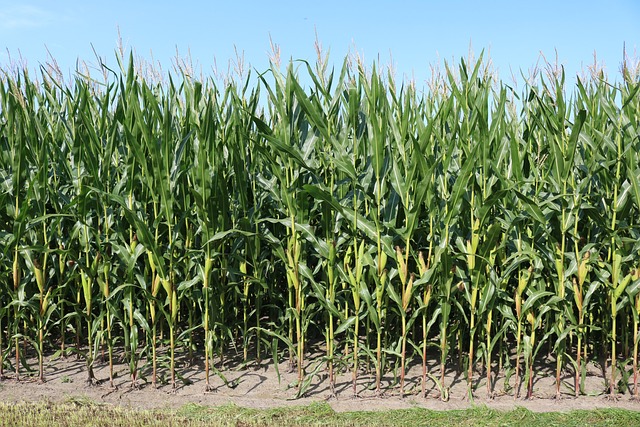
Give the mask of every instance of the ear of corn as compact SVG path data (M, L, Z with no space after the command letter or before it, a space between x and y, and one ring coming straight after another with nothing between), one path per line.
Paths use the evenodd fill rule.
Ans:
M547 75L530 79L519 91L498 81L483 59L447 64L422 93L414 82L396 82L391 73L347 60L336 73L321 55L315 65L294 61L282 72L276 60L267 74L197 80L183 68L157 81L145 76L132 56L118 58L119 70L96 79L84 73L65 83L45 71L35 80L23 69L0 76L0 242L0 374L13 369L17 378L23 371L25 341L33 344L39 358L40 380L44 380L44 348L55 343L65 353L71 347L86 358L89 382L101 343L107 344L113 374L113 345L122 339L133 387L141 370L150 371L155 386L159 364L166 367L173 388L180 377L175 359L181 354L205 358L206 390L213 389L210 370L221 378L227 350L240 344L245 362L266 357L268 348L276 366L284 350L297 374L298 395L304 395L325 362L333 391L338 365L352 371L353 393L358 395L359 371L373 362L377 394L385 373L398 372L401 395L410 361L422 357L422 389L433 378L444 400L450 396L446 373L452 367L450 354L457 354L472 398L476 365L485 365L489 396L501 367L515 367L515 384L507 390L517 397L523 380L531 397L536 357L545 352L556 360L556 394L560 395L561 371L574 369L576 394L584 393L586 362L607 352L610 394L619 393L620 357L632 352L635 394L637 382L640 240L640 82L627 68L618 83L596 73L568 87L563 71L549 66ZM307 343L323 341L327 350L322 360L308 360ZM439 376L427 371L427 349L435 345L440 360ZM76 333L74 344L65 333L69 327ZM157 350L166 337L169 350Z

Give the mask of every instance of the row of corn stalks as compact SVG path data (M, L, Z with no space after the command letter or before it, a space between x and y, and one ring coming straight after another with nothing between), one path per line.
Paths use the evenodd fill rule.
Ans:
M617 84L596 71L568 88L561 68L525 81L520 92L499 81L482 59L444 67L422 92L412 83L396 83L392 73L346 60L341 68L329 69L327 56L312 64L302 61L233 79L195 78L184 70L156 80L137 69L135 59L119 56L116 70L103 66L100 79L80 72L68 83L44 66L36 79L25 69L3 71L0 86L0 377L34 375L45 381L45 357L76 355L86 361L87 382L95 383L94 367L109 366L109 383L114 386L114 364L122 359L128 364L131 384L180 384L182 361L204 361L207 391L226 379L222 368L230 361L288 363L297 373L297 393L304 394L312 383L326 380L334 393L338 374L351 373L353 394L361 393L363 373L379 395L389 386L382 377L391 375L400 395L437 390L447 400L453 369L463 374L470 399L482 383L491 398L498 377L505 378L505 392L531 397L536 371L552 364L556 392L626 394L638 397L638 345L640 294L640 82L625 68ZM588 362L602 368L602 390L584 389ZM408 367L422 373L406 388Z

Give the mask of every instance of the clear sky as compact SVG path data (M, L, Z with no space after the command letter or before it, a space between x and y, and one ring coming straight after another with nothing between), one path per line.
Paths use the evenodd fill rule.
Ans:
M189 53L205 74L210 74L215 61L218 70L225 73L236 51L244 54L245 64L263 72L268 66L271 40L280 46L282 58L315 60L314 41L317 35L324 49L330 49L332 62L340 65L348 52L358 52L368 65L379 58L381 63L388 64L391 58L399 76L413 77L419 84L430 77L430 65L466 57L471 46L476 54L485 48L502 79L510 81L512 71L517 75L532 68L543 53L548 60L555 60L556 54L570 78L592 63L594 51L612 79L618 78L624 42L629 56L633 56L640 47L640 0L611 0L461 1L302 1L178 1L0 0L0 64L3 68L21 55L31 69L47 60L48 50L64 71L74 70L77 58L95 64L93 49L110 64L114 64L119 30L126 48L133 48L139 56L160 62L165 70L170 68L177 50L182 56Z

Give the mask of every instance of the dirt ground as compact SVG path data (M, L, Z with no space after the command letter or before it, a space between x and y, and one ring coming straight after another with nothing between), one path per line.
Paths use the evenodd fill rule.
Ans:
M0 401L7 402L31 401L63 401L77 399L138 408L177 408L189 403L204 405L219 405L232 403L241 407L267 408L306 404L326 400L335 411L385 410L418 407L436 410L463 409L477 404L500 410L507 410L523 407L533 411L566 411L575 409L620 408L640 411L640 403L632 399L628 391L616 400L607 399L601 369L590 365L586 379L586 395L577 398L573 397L573 373L568 370L563 378L562 399L555 399L554 362L538 370L534 382L534 395L532 399L524 399L527 390L522 386L520 399L513 399L514 376L509 379L509 386L505 387L505 379L499 375L495 382L495 398L486 398L486 381L482 372L475 372L476 396L471 403L467 398L465 376L452 370L446 379L451 391L449 401L441 401L438 389L433 381L428 381L426 398L420 397L421 364L411 366L407 373L404 398L400 396L398 386L391 373L383 378L383 396L377 397L374 388L374 372L368 373L364 365L358 381L358 397L353 397L350 372L341 372L337 379L335 396L331 395L325 369L321 369L313 379L306 395L296 399L296 372L288 372L286 361L279 365L280 379L270 360L265 360L259 365L253 362L245 366L229 362L226 368L221 371L231 385L227 385L218 377L212 374L211 381L214 391L205 392L204 367L200 364L189 365L183 361L177 367L184 380L179 380L175 392L165 381L156 388L152 387L150 368L141 360L141 377L138 388L131 388L128 364L115 365L115 389L110 388L108 380L108 366L103 361L96 361L94 371L99 385L88 385L85 361L70 355L66 358L46 359L46 379L44 383L38 383L36 372L22 373L18 382L12 372L5 372L5 378L0 381ZM430 373L437 374L437 362L434 358L429 364ZM162 378L166 380L167 369L159 368ZM31 360L31 369L37 370L37 361Z

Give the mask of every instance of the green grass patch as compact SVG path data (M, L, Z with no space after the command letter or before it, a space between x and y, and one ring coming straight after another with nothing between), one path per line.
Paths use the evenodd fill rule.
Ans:
M435 411L419 408L378 412L354 412L336 413L327 403L317 403L309 405L263 410L244 408L233 405L213 406L187 405L178 410L140 410L95 403L85 400L74 400L61 403L42 402L36 403L0 403L0 425L5 426L159 426L281 426L295 425L314 426L447 426L451 425L468 426L540 426L607 426L640 425L640 412L619 409L579 410L568 412L538 413L522 408L511 411L501 411L480 407L464 410Z

